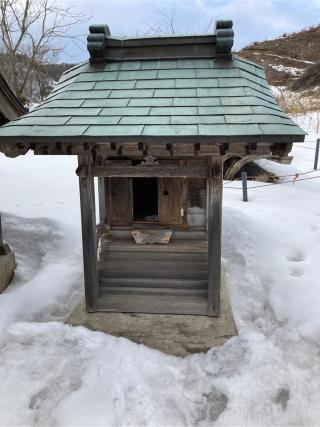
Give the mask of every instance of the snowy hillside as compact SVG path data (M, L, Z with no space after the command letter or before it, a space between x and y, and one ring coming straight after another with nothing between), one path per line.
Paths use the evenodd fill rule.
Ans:
M319 59L320 49L319 45L320 29L320 25L316 25L293 33L286 33L277 38L260 42L255 42L249 46L243 48L238 54L260 64L265 70L269 84L277 86L284 86L291 87L299 91L310 89L318 85L320 81L319 66Z
M239 182L225 183L224 190L223 234L223 262L239 334L221 347L181 359L133 343L128 340L65 325L62 321L81 299L83 291L79 200L75 158L26 155L13 160L0 155L0 182L0 200L5 238L15 252L18 264L14 282L0 298L0 426L146 426L250 426L319 425L320 407L320 262L320 172L301 175L293 185L292 174L312 170L316 135L310 133L307 144L295 146L293 164L285 167L263 160L264 165L280 175L291 175L283 180L291 182L260 187L261 183L249 183L249 198L249 203L242 202ZM299 123L312 132L317 121L315 116L299 116Z

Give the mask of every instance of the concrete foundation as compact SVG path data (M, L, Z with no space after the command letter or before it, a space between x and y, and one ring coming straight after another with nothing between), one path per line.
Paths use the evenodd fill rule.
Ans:
M236 335L237 332L225 284L223 284L221 295L221 314L219 318L202 316L180 315L141 314L119 313L108 313L104 312L92 313L86 313L84 303L79 304L67 320L66 323L76 326L84 326L89 329L106 333L111 335L125 337L139 344L143 344L166 353L178 356L186 356L193 353L208 351L211 347L221 345L228 339Z
M10 283L12 279L14 273L15 265L15 257L13 252L12 252L7 244L3 244L5 245L0 246L0 293L4 291Z

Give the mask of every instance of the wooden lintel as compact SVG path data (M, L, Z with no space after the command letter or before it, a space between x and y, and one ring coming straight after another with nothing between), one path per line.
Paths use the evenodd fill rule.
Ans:
M150 166L140 165L135 166L117 165L108 165L106 166L96 166L92 168L92 172L93 176L104 177L157 177L172 178L176 177L187 178L206 178L208 175L208 170L206 166L189 166L167 165L154 165Z

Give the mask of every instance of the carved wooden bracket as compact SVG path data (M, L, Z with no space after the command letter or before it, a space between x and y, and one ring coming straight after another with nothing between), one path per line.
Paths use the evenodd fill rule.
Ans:
M15 145L7 143L3 143L1 144L0 145L0 152L2 152L8 157L14 158L20 155L25 155L30 148L30 144L24 144L20 143Z
M87 168L85 165L79 165L76 170L76 175L80 177L87 177L88 173Z

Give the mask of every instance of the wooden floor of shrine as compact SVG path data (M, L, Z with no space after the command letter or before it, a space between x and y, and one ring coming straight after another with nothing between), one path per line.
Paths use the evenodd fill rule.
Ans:
M204 233L189 234L190 239L186 238L186 234L182 234L184 238L180 238L177 233L177 238L173 237L168 245L151 244L145 245L137 245L131 237L123 235L105 238L101 240L98 258L99 291L98 306L98 311L117 312L172 314L187 314L208 315L208 265L207 242Z

